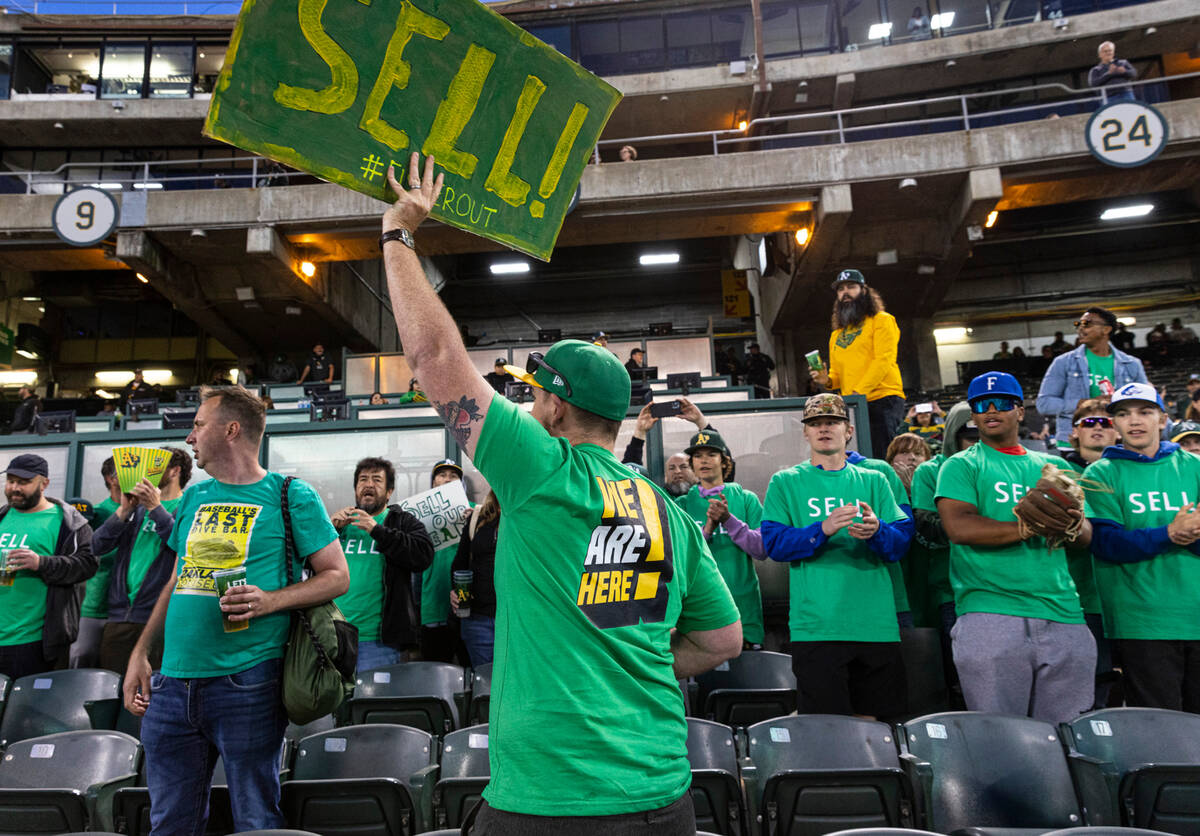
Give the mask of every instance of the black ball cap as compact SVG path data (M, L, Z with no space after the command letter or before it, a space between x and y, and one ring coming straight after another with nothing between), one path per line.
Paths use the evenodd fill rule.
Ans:
M40 456L33 454L22 454L12 459L5 472L26 480L37 476L49 477L48 462Z

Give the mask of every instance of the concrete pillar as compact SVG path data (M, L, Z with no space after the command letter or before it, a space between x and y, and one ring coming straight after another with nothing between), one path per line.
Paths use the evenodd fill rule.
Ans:
M913 318L900 321L901 336L898 359L905 387L910 390L932 391L941 388L941 375L936 342L933 336L933 320L924 318Z

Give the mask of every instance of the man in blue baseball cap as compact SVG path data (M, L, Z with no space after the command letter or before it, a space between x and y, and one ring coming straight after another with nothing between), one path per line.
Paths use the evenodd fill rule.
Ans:
M1053 723L1068 721L1092 705L1096 645L1086 623L1063 549L1050 550L1036 530L1058 538L1072 530L1077 546L1090 542L1091 530L1082 513L1041 471L1053 458L1021 447L1017 432L1024 413L1022 389L1013 375L988 371L969 382L968 401L981 442L946 460L938 474L936 506L951 545L950 576L958 619L952 637L953 655L969 710L1027 716Z

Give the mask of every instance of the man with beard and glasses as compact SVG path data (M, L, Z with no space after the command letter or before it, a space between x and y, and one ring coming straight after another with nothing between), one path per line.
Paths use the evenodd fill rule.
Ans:
M832 332L829 345L829 369L810 370L811 378L821 386L839 391L844 396L859 394L867 399L873 456L882 460L904 414L904 394L897 356L900 331L894 317L885 311L883 301L876 290L868 287L864 276L859 270L847 269L840 272L832 285L836 295L832 318Z
M434 551L432 540L418 518L396 505L389 506L388 502L395 488L395 471L391 462L383 458L370 457L359 460L354 473L355 506L342 509L332 516L332 522L339 532L350 573L349 590L335 601L347 619L359 629L358 671L366 671L407 660L409 650L420 643L420 620L412 588L412 573L425 571L433 563Z
M0 553L5 556L0 578L0 673L13 679L65 666L68 650L77 633L84 582L96 572L97 562L91 551L92 530L74 507L44 495L48 480L48 462L38 455L25 454L14 457L8 466L5 490L7 504L0 508Z

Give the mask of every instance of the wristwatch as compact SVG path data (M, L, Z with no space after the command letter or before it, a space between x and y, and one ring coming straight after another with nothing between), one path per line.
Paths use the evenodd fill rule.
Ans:
M392 241L399 241L415 251L416 247L414 238L411 232L404 228L397 228L386 232L382 234L379 240L380 249L383 250L386 243Z

